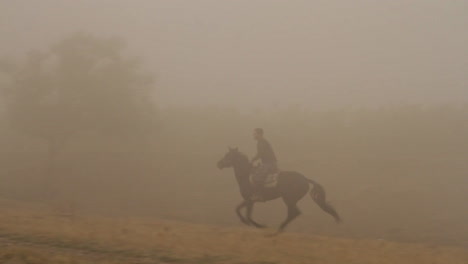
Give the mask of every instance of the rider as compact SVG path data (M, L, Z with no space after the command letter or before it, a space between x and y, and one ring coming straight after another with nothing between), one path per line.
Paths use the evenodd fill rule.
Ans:
M276 156L270 144L264 137L264 130L261 128L256 128L253 134L254 138L257 142L257 155L251 160L252 164L256 162L257 160L261 160L262 164L259 169L254 176L254 193L259 192L263 185L268 175L276 173L278 171L277 160Z

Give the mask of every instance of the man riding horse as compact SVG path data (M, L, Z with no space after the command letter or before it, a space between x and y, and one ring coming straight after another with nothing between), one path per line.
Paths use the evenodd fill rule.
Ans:
M270 143L265 139L264 134L264 130L261 128L256 128L253 134L254 138L257 142L257 153L250 162L253 164L258 160L261 160L261 164L258 169L254 171L253 175L254 195L252 198L256 200L262 199L260 194L263 189L266 180L269 175L274 174L278 172L277 158Z
M275 186L270 188L264 188L264 183L269 174L278 171L275 155L271 146L264 138L262 129L255 129L254 133L255 138L258 142L258 154L252 161L236 148L229 148L228 152L215 164L219 169L232 168L239 187L240 193L243 199L241 203L236 207L236 213L241 221L246 224L261 228L265 226L256 222L252 218L254 204L260 201L264 202L281 198L287 207L287 218L283 221L278 229L277 233L282 232L290 222L294 220L301 213L297 205L298 201L300 200L308 193L318 206L324 211L332 216L338 223L342 220L336 211L326 200L326 196L325 189L317 181L307 178L300 173L293 171L281 171L275 178ZM260 168L260 173L254 174L254 180L252 181L252 173L255 169L250 162L261 159L263 164ZM245 207L246 213L242 212ZM253 186L252 182L256 182ZM256 195L259 199L255 199Z

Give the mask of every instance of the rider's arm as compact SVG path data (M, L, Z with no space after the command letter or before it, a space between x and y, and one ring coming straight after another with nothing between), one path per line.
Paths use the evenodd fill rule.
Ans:
M260 157L258 153L256 156L252 158L251 162L253 163L260 159Z

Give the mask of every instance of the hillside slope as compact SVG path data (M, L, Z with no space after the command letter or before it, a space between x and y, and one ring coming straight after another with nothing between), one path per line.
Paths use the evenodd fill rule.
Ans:
M360 264L373 263L406 264L464 264L468 263L468 250L461 248L436 246L420 244L400 243L381 240L359 240L287 233L276 237L266 237L271 230L259 231L241 227L231 228L199 225L154 219L114 218L107 218L92 216L71 215L42 206L34 206L4 201L0 201L0 263L24 263L33 264L46 263L50 264L59 263L228 263L234 264L261 263L266 264L281 263Z

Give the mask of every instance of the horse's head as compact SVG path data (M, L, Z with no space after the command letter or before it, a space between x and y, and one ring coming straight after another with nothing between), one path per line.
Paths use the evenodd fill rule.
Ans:
M217 162L217 167L220 169L228 168L233 167L237 160L239 160L239 157L242 157L242 155L238 150L237 148L229 148L228 152L224 155L222 159Z

